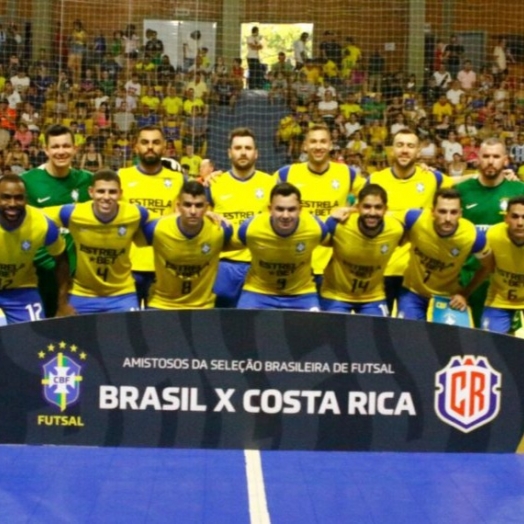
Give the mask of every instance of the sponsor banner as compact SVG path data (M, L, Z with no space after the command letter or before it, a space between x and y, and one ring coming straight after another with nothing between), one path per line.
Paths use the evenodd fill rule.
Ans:
M0 331L0 441L4 443L59 444L76 445L331 450L516 452L524 432L524 348L522 340L472 329L404 320L352 315L279 311L212 310L208 311L155 311L79 316L4 327Z

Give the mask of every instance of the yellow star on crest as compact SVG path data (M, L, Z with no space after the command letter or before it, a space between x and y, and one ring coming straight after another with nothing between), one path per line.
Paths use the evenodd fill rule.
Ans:
M47 347L47 348L49 352L53 352L55 350L55 346L53 344L49 344Z
M62 341L59 344L60 349L65 349L67 346L66 342Z

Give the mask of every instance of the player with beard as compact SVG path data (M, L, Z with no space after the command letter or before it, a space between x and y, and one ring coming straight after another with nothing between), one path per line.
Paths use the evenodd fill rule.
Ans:
M482 328L491 331L502 333L507 333L511 331L512 319L516 311L524 310L524 196L511 197L507 204L507 210L504 223L497 224L490 227L487 233L487 239L492 250L491 261L493 272L490 282L485 306L482 317Z
M439 188L449 188L453 186L454 182L451 178L440 173L427 170L417 164L420 152L420 142L416 134L407 128L397 132L393 138L392 157L392 166L385 169L371 174L368 179L368 183L374 183L383 187L388 195L388 207L391 214L402 220L407 209L424 209L431 208L434 197ZM402 279L409 259L409 243L396 249L390 260L385 272L385 283L387 304L390 311L393 307L394 302L398 299L402 285Z
M461 196L463 209L463 216L475 224L479 228L486 231L493 225L504 221L508 200L515 196L524 195L524 182L506 179L506 168L509 162L505 145L499 138L490 138L482 142L479 152L479 176L458 184L456 187ZM486 296L488 285L487 281L473 293L470 300L475 326L479 327L481 324L480 320ZM478 261L470 258L463 269L461 277L461 283L466 284L478 268Z
M69 267L65 250L65 243L56 226L39 210L27 205L26 189L23 180L17 175L5 175L0 180L0 243L2 247L0 251L0 307L4 312L8 324L36 320L40 320L43 307L37 288L37 276L33 261L37 250L44 248L55 260L56 280L59 286L58 303L60 314L62 306L67 305L67 295Z
M254 133L248 128L242 127L234 129L230 132L228 154L231 164L230 170L217 177L207 189L207 196L214 212L220 214L233 225L236 232L242 223L267 209L270 193L276 181L275 177L256 169L255 164L258 157L258 151ZM248 250L246 248L222 253L218 273L213 290L216 295L216 307L236 307L251 260L251 256Z
M398 311L399 318L418 320L426 320L431 297L449 297L449 307L464 312L467 308L467 300L471 293L482 281L489 272L489 249L484 232L477 230L473 224L462 217L460 196L456 189L438 189L431 209L418 209L410 210L406 213L404 222L410 244L409 260L403 279L403 288L399 298ZM481 263L479 270L468 285L464 287L459 284L459 275L463 264L470 255L475 256Z
M333 209L346 206L350 194L356 195L364 185L364 179L358 175L354 170L345 164L330 161L333 145L329 128L323 124L316 124L308 129L303 148L307 155L307 161L282 167L277 172L278 181L291 183L300 189L303 209L324 220L329 217ZM320 245L315 252L313 260L313 269L318 284L331 256L331 249Z
M401 241L404 233L404 228L398 219L386 215L388 199L386 191L378 184L368 184L358 194L357 213L353 213L345 223L341 223L330 217L327 222L328 229L332 236L333 255L325 271L320 293L321 310L335 312L358 313L377 316L388 316L388 311L385 296L383 275L387 264L395 249Z
M121 181L124 200L143 206L154 215L166 215L173 212L176 199L184 182L183 174L172 170L163 165L162 158L166 148L166 141L162 130L159 126L151 125L140 129L136 140L135 151L138 157L138 165L120 169L119 174ZM146 305L150 286L154 279L154 260L152 247L133 247L131 254L132 267L139 303Z

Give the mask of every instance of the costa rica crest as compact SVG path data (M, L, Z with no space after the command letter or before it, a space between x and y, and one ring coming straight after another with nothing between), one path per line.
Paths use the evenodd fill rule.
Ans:
M435 396L435 410L437 415L442 421L464 433L468 433L481 427L495 419L499 412L501 400L501 374L492 367L486 357L467 355L465 356L453 356L446 367L436 373L435 378L436 391Z

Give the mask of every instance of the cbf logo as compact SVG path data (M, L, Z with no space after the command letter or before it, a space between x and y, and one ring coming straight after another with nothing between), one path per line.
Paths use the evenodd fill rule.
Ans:
M486 357L476 357L469 355L452 357L447 366L435 375L436 392L435 397L435 410L438 417L444 422L464 433L468 433L492 421L499 414L501 397L500 389L501 383L501 374L493 369Z
M42 382L44 398L51 404L58 406L62 412L70 405L76 402L80 396L82 376L81 374L82 366L78 361L86 360L87 354L83 351L79 351L78 347L74 344L67 348L66 342L61 341L58 345L58 347L53 344L49 344L46 351L40 351L37 356L41 359L47 359L42 366L43 374Z

